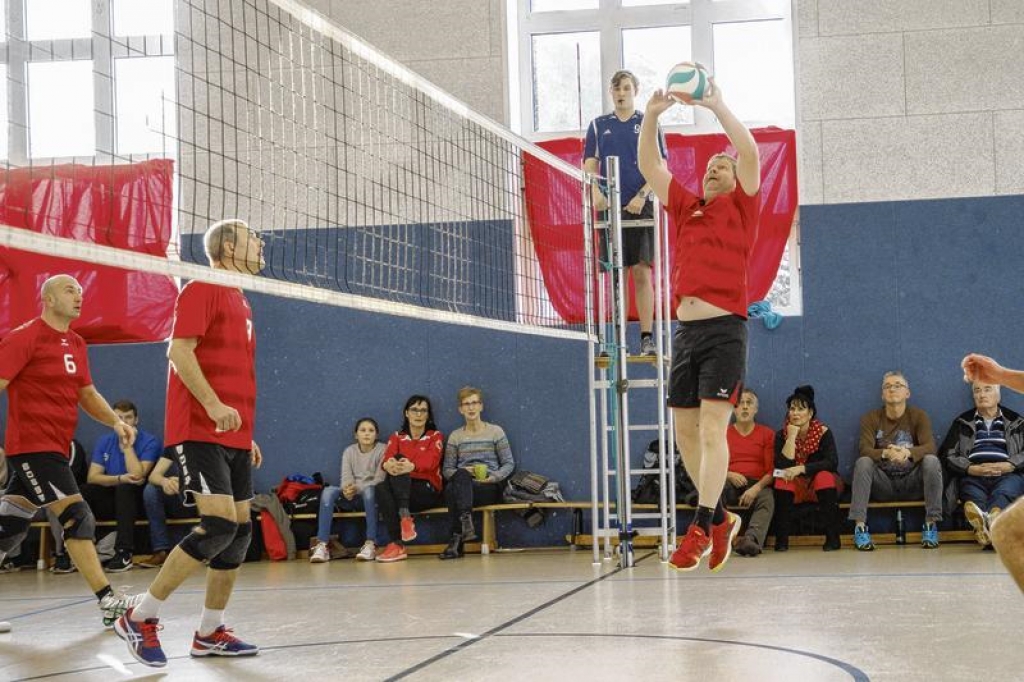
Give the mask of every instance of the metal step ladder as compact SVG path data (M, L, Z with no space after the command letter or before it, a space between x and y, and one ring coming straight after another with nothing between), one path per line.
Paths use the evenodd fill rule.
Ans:
M600 564L600 546L607 561L617 554L620 567L626 568L634 566L633 538L638 535L660 536L660 560L667 561L676 543L675 505L675 452L671 413L667 406L668 369L667 356L671 346L671 297L669 293L668 232L662 228L660 206L655 202L654 220L622 221L620 211L609 208L607 222L595 221L590 184L585 183L583 192L585 237L586 313L587 333L595 342L588 345L592 507L593 561ZM652 277L655 281L655 313L652 331L657 351L655 356L630 356L626 344L628 313L627 285L628 271L622 264L622 231L653 225L656 236ZM634 512L631 494L635 481L648 473L659 476L660 498L657 511ZM632 464L631 433L648 432L659 444L659 457L655 468L641 468ZM634 425L631 421L631 400L639 390L653 390L656 407L651 421ZM606 162L609 207L620 207L619 158L610 156ZM630 379L630 368L653 368L653 378ZM594 240L595 230L604 232L604 254Z

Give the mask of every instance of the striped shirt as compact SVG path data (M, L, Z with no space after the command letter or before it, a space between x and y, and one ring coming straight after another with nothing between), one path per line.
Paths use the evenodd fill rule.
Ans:
M503 481L514 471L515 464L507 436L501 427L494 424L482 422L480 430L470 433L463 427L455 430L449 437L445 450L443 468L443 474L446 479L450 479L458 468L465 468L481 463L488 467L488 476L494 477L497 483Z
M979 414L975 413L975 437L973 446L968 454L968 458L971 464L977 464L1003 462L1009 461L1009 457L1005 435L1005 421L1001 411L994 419L987 421Z

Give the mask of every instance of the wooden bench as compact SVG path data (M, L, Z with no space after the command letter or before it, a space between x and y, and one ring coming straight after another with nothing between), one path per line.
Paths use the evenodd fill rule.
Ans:
M479 542L466 544L466 551L488 554L499 549L495 516L498 512L509 511L521 512L532 508L541 509L568 509L574 512L573 529L582 528L582 513L592 508L592 501L567 501L563 502L528 502L504 503L475 507L473 511L482 515L481 537ZM870 502L868 509L889 509L896 510L924 508L924 501ZM39 521L30 525L40 530L39 557L49 557L49 522ZM940 536L943 541L974 541L973 531L967 530L941 531ZM593 535L574 532L565 536L570 547L589 546L593 541ZM445 546L435 544L425 545L407 545L407 552L411 554L426 554L440 552ZM792 536L789 543L794 546L820 544L822 536ZM896 544L895 533L872 533L875 544ZM636 536L633 543L639 547L656 546L659 540L658 536ZM365 518L365 512L334 512L333 519L352 519ZM194 525L200 522L198 518L167 519L168 525ZM445 514L449 511L444 506L415 512L415 516ZM317 514L308 513L291 515L291 520L316 521ZM906 532L907 544L920 543L920 532ZM633 504L632 509L647 511L659 509L657 504ZM676 512L692 512L697 509L694 505L677 504ZM116 521L96 521L97 527L112 527L116 525ZM135 526L149 526L146 518L135 521ZM48 559L40 559L36 567L43 570ZM300 558L306 558L307 549L297 548ZM843 537L845 545L852 543L852 535L847 535ZM850 503L841 503L840 509L849 509ZM729 507L734 511L743 511L736 507Z

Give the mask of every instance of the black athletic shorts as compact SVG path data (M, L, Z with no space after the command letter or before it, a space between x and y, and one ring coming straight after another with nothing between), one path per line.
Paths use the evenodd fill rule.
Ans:
M654 225L645 227L634 227L622 226L622 263L624 267L630 267L639 263L653 264L654 258ZM653 202L647 201L643 209L639 215L629 213L623 209L620 216L623 221L631 221L653 218ZM600 260L609 262L611 258L607 243L607 236L610 229L610 223L609 228L600 230Z
M67 457L58 453L43 452L21 454L7 457L9 476L9 484L5 494L24 497L37 506L46 506L66 497L80 493Z
M252 500L253 495L251 454L249 450L225 447L218 444L193 441L187 441L173 448L179 467L183 498L185 506L195 506L195 495L231 495L236 502Z
M734 314L696 321L680 322L673 335L669 393L668 403L670 407L685 408L699 407L701 399L726 400L735 405L740 395L745 375L747 344L746 320Z

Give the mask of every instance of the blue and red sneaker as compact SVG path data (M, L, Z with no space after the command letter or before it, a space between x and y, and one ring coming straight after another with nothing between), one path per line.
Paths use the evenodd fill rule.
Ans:
M205 636L200 636L198 632L195 633L190 653L193 657L216 656L240 656L255 655L259 653L259 647L244 642L233 635L233 631L222 624L212 634Z
M159 619L154 618L139 622L132 621L130 617L135 608L131 607L114 622L114 629L117 635L127 643L130 652L136 660L145 665L153 667L165 667L167 660L161 646L156 632L163 628L159 624Z

